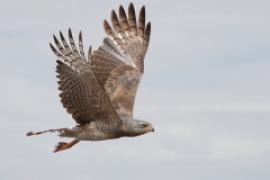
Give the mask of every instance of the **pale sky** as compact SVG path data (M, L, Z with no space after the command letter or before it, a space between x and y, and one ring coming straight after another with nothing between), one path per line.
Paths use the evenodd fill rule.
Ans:
M100 45L105 35L102 26L103 18L109 18L111 9L123 4L127 8L129 1L120 0L108 1L72 0L47 1L27 0L0 0L0 45L1 51L0 82L1 142L0 155L0 179L13 180L46 180L50 179L81 180L140 180L149 179L162 180L166 179L175 180L270 180L270 82L270 2L266 0L207 0L153 1L133 0L136 10L145 4L147 20L152 21L152 32L150 45L145 60L145 73L139 88L135 105L135 117L151 122L155 127L155 132L138 137L98 142L82 142L67 151L55 154L51 152L57 142L62 140L54 134L48 134L36 137L25 137L27 131L71 126L75 123L62 106L58 97L55 68L55 57L47 45L52 39L52 33L57 34L60 29L65 33L70 26L76 35L82 29L85 48L91 44L94 50Z

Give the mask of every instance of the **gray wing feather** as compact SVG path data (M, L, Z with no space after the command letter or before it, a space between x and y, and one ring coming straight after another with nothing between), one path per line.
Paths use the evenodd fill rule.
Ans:
M137 89L144 70L144 57L146 53L150 39L151 27L150 21L145 27L145 7L142 7L139 14L139 20L137 24L136 19L136 15L132 2L129 6L127 16L122 5L119 8L119 12L118 17L114 9L111 14L112 28L106 20L104 20L104 28L108 37L105 38L103 44L99 49L95 51L91 57L92 69L101 85L103 86L108 94L115 109L119 115L132 117L134 102Z
M143 6L140 11L139 15L139 19L138 23L137 32L138 36L144 37L142 36L144 36L145 22L145 7Z
M72 35L69 29L69 37L71 46L71 50L70 48L64 39L63 35L60 34L64 48L60 43L55 36L56 47L58 47L58 51L51 43L50 45L53 51L61 60L57 60L57 67L56 72L58 73L57 77L59 78L59 90L61 91L60 95L61 101L63 105L76 121L77 123L82 124L88 123L92 121L102 121L108 123L122 123L112 105L110 100L107 94L104 90L100 85L91 69L91 64L87 62L84 56L81 56L80 56L74 43ZM80 50L80 54L82 55L83 48L81 35L80 33L79 42Z

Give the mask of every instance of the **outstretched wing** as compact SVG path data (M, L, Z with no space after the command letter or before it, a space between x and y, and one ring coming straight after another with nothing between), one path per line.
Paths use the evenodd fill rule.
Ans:
M77 123L82 124L88 123L92 121L103 121L107 123L120 123L121 121L115 111L106 92L104 90L100 85L91 69L91 65L86 59L84 54L82 40L82 36L80 32L79 37L79 53L73 39L72 34L69 28L69 34L70 46L66 41L62 33L60 31L60 37L63 43L60 43L54 35L54 39L57 49L51 44L49 45L53 51L61 60L57 60L57 67L56 71L58 74L60 95L63 105L76 121ZM91 49L89 49L89 54L91 54Z
M118 16L114 10L111 12L111 20L113 29L105 19L104 24L104 28L108 36L104 40L102 46L91 55L91 60L93 71L101 85L104 87L110 98L113 106L120 117L126 116L131 118L133 115L133 109L136 92L142 75L144 71L144 57L147 50L150 38L151 26L150 22L145 26L145 7L142 7L139 14L139 19L137 23L134 5L131 3L128 9L128 17L122 5L119 8Z

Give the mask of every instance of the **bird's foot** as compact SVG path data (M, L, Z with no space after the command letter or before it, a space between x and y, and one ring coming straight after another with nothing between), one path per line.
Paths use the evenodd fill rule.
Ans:
M55 153L61 151L65 150L69 148L70 148L69 143L63 142L59 142L55 147L54 153L55 151Z
M74 140L69 143L64 142L60 142L55 146L55 150L53 151L54 153L65 150L71 148L71 147L79 142L78 140Z

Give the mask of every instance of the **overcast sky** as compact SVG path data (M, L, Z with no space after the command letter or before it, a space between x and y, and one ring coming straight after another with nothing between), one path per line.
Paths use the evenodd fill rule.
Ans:
M62 106L59 100L55 75L55 58L48 45L53 33L57 34L60 29L65 33L70 26L75 34L82 30L86 47L91 44L95 50L100 45L105 34L102 28L103 18L109 18L111 8L117 8L122 3L126 8L130 1L118 0L111 1L69 0L54 1L20 0L0 0L0 61L0 110L1 114L0 179L13 180L46 180L50 179L81 180L140 180L149 179L162 180L166 179L179 180L270 180L270 82L270 2L266 0L179 0L133 1L137 10L145 4L147 17L152 23L152 31L151 42L145 60L145 73L138 92L135 107L135 117L152 123L157 131L135 138L128 138L99 142L82 142L67 151L55 154L51 152L60 138L53 133L37 137L24 137L27 131L71 126L75 123Z

